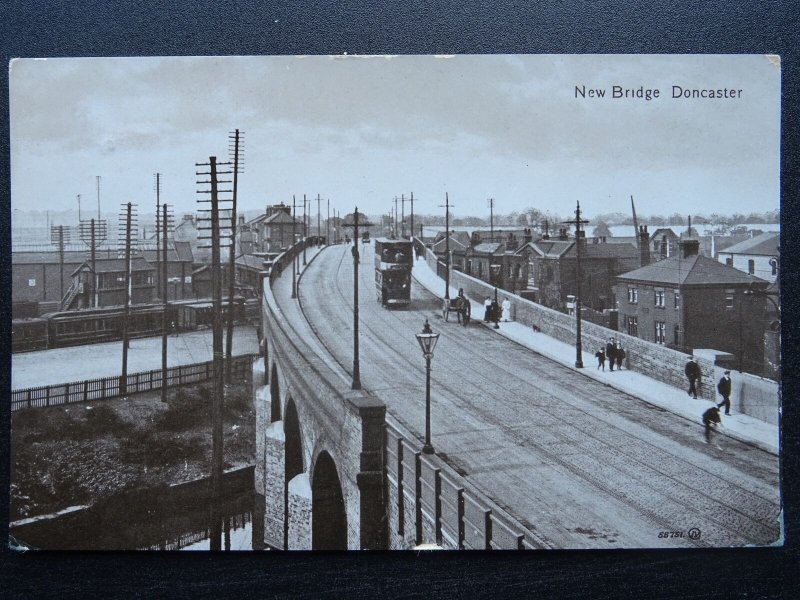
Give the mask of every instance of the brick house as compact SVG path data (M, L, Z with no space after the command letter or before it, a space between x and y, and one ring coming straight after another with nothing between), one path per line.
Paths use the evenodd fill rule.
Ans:
M679 249L679 254L619 275L614 286L614 295L619 314L619 329L630 335L686 352L691 352L696 348L709 348L734 354L745 368L753 372L760 372L764 357L764 339L763 318L766 299L750 291L766 289L768 282L745 273L707 257L698 255L699 242L695 240L683 240Z
M264 269L263 264L265 259L251 255L240 255L235 260L234 295L241 296L248 298L260 297L262 292L261 281L261 273ZM202 265L192 273L192 285L194 297L198 299L203 298L211 298L213 293L210 265ZM221 264L222 284L222 297L227 297L229 284L228 279L229 268L227 262Z
M577 276L577 252L575 240L565 239L566 235L561 234L560 239L545 239L529 244L532 251L528 260L530 267L528 278L534 283L537 302L554 309L564 311L568 295L578 295ZM587 243L583 239L581 246L582 304L597 311L615 307L612 288L616 276L639 266L641 258L640 253L633 244L607 244L596 238L597 243Z
M303 221L302 216L297 216L297 212L302 212L295 209L295 218L292 217L292 207L282 203L280 204L267 206L265 213L249 221L247 225L254 238L252 241L255 251L262 252L274 252L283 250L292 245L294 235L303 236Z

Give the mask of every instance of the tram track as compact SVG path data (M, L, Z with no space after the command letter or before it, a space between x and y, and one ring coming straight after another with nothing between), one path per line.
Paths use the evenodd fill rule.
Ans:
M590 426L598 421L597 411L588 411L574 400L585 396L586 381L576 382L576 374L555 363L546 365L527 365L536 371L525 378L505 364L490 359L487 366L492 372L492 386L495 397L516 398L522 389L553 397L552 385L538 384L532 377L552 376L554 370L563 370L558 386L567 393L556 399L560 412L569 411L569 417L583 426L563 423L563 415L543 403L536 406L535 417L560 425L549 429L550 442L538 444L534 436L524 435L479 402L470 400L469 389L481 390L487 381L463 366L486 363L488 357L473 349L475 328L459 328L449 332L439 341L457 346L461 360L456 362L447 380L436 378L437 399L451 403L457 410L480 416L480 420L498 429L519 448L531 448L539 456L648 518L658 528L668 531L673 530L678 520L691 521L685 515L697 515L695 520L703 523L707 531L724 532L738 543L763 544L778 536L776 531L748 514L740 507L758 505L758 516L767 520L775 504L770 499L716 475L708 467L671 455L660 446L632 434L606 419L599 419L611 432L604 435L591 433ZM393 381L405 390L418 388L420 365L399 348L383 340L384 332L363 319L360 327L387 363L394 364ZM342 252L334 272L335 307L352 307L352 297L343 289L342 266L348 253ZM351 372L340 358L341 349L319 333L303 307L301 287L301 310L320 341L345 371ZM383 310L376 313L390 330L408 331L408 321L394 311ZM341 311L332 310L326 315L335 329L353 330ZM548 447L588 447L587 452L565 457ZM712 488L724 488L734 501L696 489L703 483ZM693 545L725 545L725 535L716 535L711 539L692 540ZM609 470L626 485L614 485L603 478L602 473ZM692 472L691 486L672 463ZM627 400L636 401L635 397L616 392ZM392 415L402 423L397 411L392 410ZM411 432L419 428L403 423ZM458 389L451 382L454 378L460 382ZM714 517L722 512L726 518Z

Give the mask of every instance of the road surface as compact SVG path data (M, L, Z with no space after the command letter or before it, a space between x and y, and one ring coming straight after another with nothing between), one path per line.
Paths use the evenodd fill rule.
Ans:
M409 310L383 309L376 300L371 246L363 246L360 274L360 365L362 386L387 404L388 412L422 440L424 431L425 363L414 334L421 331L425 317L440 336L432 364L432 443L437 453L481 491L557 548L610 548L767 545L781 537L778 457L728 438L721 439L722 450L705 444L701 424L693 423L591 379L508 340L478 322L465 328L442 320L440 301L419 285L412 285L412 302ZM309 266L301 281L300 303L309 325L344 370L352 370L352 259L349 247L335 246L324 250Z

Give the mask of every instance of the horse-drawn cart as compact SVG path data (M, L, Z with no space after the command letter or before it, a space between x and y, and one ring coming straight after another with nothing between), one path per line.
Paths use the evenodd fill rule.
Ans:
M471 306L469 300L463 296L457 296L456 298L446 299L443 300L443 317L445 321L448 321L449 313L454 312L457 314L458 322L464 326L469 325L471 313Z

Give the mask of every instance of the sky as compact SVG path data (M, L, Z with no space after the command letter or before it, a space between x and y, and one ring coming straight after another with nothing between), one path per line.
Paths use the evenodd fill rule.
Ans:
M455 216L489 216L488 198L495 199L495 212L504 214L529 208L569 215L579 200L586 215L630 210L631 195L640 214L765 212L779 207L780 65L775 56L584 55L463 55L453 56L357 57L353 56L17 59L10 64L11 210L62 210L76 207L79 193L85 210L97 207L96 176L100 175L102 212L118 213L120 203L137 202L142 213L155 211L154 173L161 173L161 201L174 205L175 215L197 210L195 163L228 159L228 136L236 127L244 133L244 169L239 178L239 206L243 211L320 194L324 214L328 202L344 214L356 207L368 214L388 214L395 196L415 194L415 213L442 213L447 192ZM672 88L742 90L737 99L672 99ZM626 89L659 89L659 98L611 98L614 84ZM580 97L575 88L606 90L603 98Z

